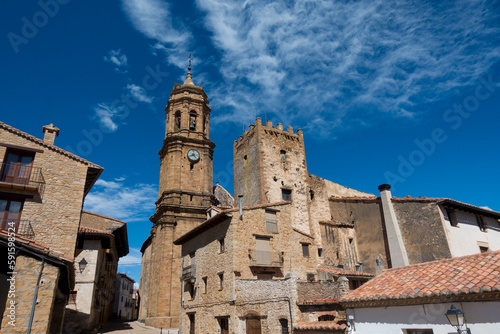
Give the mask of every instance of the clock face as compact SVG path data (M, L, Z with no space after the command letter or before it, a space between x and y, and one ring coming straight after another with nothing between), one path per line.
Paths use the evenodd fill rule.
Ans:
M188 159L192 162L196 162L199 161L200 157L200 153L196 150L192 149L190 149L187 154Z

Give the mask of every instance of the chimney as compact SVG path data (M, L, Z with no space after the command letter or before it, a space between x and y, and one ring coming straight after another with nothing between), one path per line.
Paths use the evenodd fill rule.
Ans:
M393 205L392 201L391 186L387 184L383 184L378 187L380 194L382 205L383 219L385 223L385 227L386 231L392 267L400 267L409 265L409 261L399 225Z
M59 135L60 129L56 127L55 127L53 123L51 123L51 124L43 126L44 138L43 140L47 143L52 145L53 143L54 145L55 137L57 137Z

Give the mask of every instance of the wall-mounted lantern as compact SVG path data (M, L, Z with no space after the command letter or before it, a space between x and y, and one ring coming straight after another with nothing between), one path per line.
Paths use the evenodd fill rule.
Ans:
M81 274L85 269L87 265L87 262L84 257L79 263L79 269Z
M465 313L462 310L458 309L453 305L452 304L450 308L445 314L447 318L451 325L455 327L457 329L457 333L460 334L464 333L471 334L471 332L469 328L467 328L465 317ZM465 328L461 328L465 326Z

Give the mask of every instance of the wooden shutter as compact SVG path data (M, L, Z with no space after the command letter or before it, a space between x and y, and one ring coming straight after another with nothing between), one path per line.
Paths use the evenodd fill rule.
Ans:
M260 319L256 318L247 318L246 321L246 325L247 329L246 330L246 334L261 334L261 323Z
M257 265L269 265L271 264L270 251L270 243L269 239L265 238L256 238L256 257Z
M271 211L267 211L265 212L266 220L266 228L267 232L277 233L277 227L276 216L276 212Z

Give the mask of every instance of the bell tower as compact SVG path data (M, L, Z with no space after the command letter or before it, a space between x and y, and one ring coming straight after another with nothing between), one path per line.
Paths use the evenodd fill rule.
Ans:
M201 223L206 219L206 210L214 203L213 188L213 172L212 161L215 144L209 139L209 119L211 110L207 96L202 87L194 84L192 79L191 68L189 65L185 83L176 84L172 90L166 108L166 128L163 146L159 152L161 164L160 171L159 197L156 203L156 212L150 219L153 223L151 234L151 255L149 267L149 285L147 303L146 325L162 328L178 328L180 314L181 282L181 248L172 242Z

